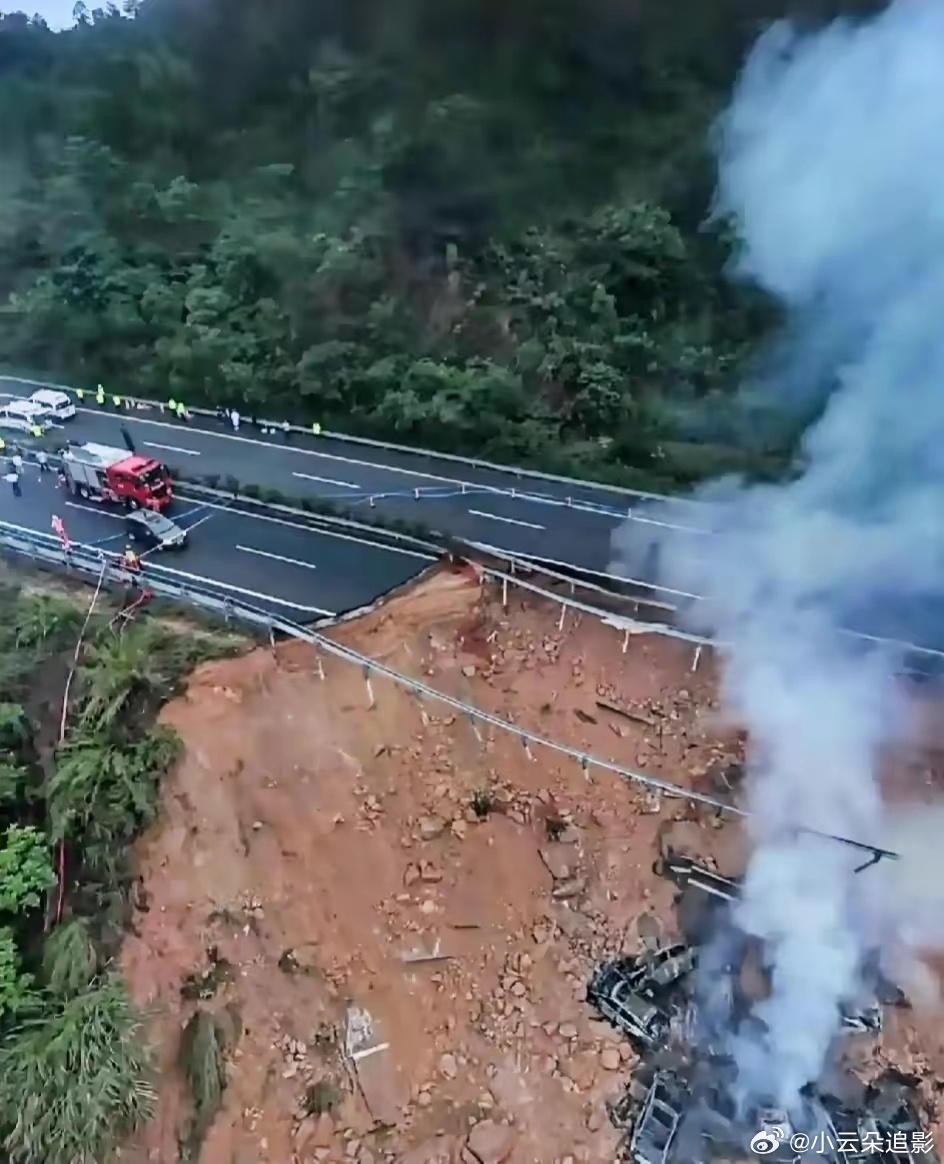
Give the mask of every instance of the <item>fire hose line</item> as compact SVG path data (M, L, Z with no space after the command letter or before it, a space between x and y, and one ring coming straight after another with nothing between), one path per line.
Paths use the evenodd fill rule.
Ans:
M59 737L58 743L60 748L65 739L67 722L69 696L84 639L101 591L108 568L107 560L103 560L96 586L77 640L73 657L65 684L61 711ZM61 920L64 901L65 883L65 837L59 841L58 852L59 880L56 913L57 925Z

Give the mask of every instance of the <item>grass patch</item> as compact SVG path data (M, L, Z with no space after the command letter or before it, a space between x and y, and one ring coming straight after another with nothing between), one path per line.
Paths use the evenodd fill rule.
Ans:
M155 1103L150 1061L139 1017L120 979L110 969L131 910L130 847L142 828L155 819L162 778L179 755L179 741L169 729L154 727L157 713L196 662L238 650L245 641L206 633L182 634L145 614L128 626L114 621L115 606L104 595L86 622L91 591L41 593L15 585L6 573L0 580L0 897L4 924L0 929L0 1137L13 1164L111 1164L118 1144L148 1117ZM72 668L64 735L61 739L63 699Z

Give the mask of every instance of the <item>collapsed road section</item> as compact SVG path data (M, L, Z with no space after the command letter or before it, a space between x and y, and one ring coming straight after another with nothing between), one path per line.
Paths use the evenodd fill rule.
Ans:
M739 1096L737 1074L730 1049L747 1024L764 1027L755 1005L769 993L770 969L758 944L738 929L732 907L741 893L738 881L723 876L686 855L668 851L654 868L679 889L675 904L682 941L605 962L596 968L587 989L587 1001L628 1039L642 1058L623 1096L609 1106L611 1120L626 1132L624 1151L635 1164L694 1164L769 1156L782 1164L814 1157L837 1161L881 1160L885 1164L917 1160L936 1161L929 1131L924 1131L913 1079L892 1071L866 1085L849 1068L844 1055L844 1036L876 1034L882 1030L883 1005L906 1006L905 997L873 966L868 971L862 997L844 1001L837 1016L837 1041L826 1078L804 1088L798 1111L744 1103Z

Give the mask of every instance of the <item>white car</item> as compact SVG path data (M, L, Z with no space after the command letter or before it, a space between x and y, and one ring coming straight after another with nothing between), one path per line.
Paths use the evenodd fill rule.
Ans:
M67 393L50 389L41 389L31 394L28 402L33 403L42 410L42 415L52 421L58 422L71 419L76 416L76 407L74 401Z
M45 432L48 427L48 422L39 406L28 400L14 400L0 408L0 429L13 430L27 433L31 433L34 427L39 427Z

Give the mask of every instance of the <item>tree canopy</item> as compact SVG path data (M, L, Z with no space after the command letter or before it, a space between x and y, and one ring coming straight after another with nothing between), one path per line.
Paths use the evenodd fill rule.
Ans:
M702 471L686 449L686 417L729 393L753 344L770 321L770 306L723 278L729 239L703 227L713 182L707 133L759 25L782 13L784 0L682 0L672 7L601 0L427 0L308 2L137 0L121 10L77 7L78 26L60 34L23 15L0 17L0 362L135 394L223 405L411 442L620 477L649 471L684 482Z

